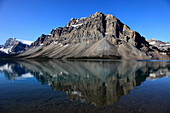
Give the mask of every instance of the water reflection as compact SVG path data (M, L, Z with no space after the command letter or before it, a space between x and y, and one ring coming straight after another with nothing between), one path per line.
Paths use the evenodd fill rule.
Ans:
M155 79L166 76L170 76L170 64L166 62L147 62L125 61L60 61L56 60L40 61L33 61L29 60L25 61L0 61L0 72L3 72L7 79L12 80L25 77L25 78L35 76L37 80L43 84L49 84L53 90L62 91L66 93L71 100L75 100L77 99L83 102L91 103L92 104L98 106L104 105L108 105L118 101L121 96L129 94L130 90L134 89L135 87L140 85L146 78L151 79Z

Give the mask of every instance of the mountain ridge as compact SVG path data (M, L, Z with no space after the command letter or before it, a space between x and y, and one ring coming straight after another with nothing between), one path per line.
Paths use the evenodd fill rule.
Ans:
M25 58L23 59L31 58L35 58L39 59L41 58L46 59L50 58L51 59L67 59L72 58L70 59L81 58L101 58L124 59L144 59L142 60L151 59L169 59L167 52L160 54L161 50L147 42L146 39L137 32L132 30L128 26L124 24L118 19L114 16L109 14L106 15L100 12L96 12L88 17L77 19L73 18L63 27L59 27L51 30L51 32L47 35L43 34L34 42L31 45L27 50L20 54L15 57L18 58Z

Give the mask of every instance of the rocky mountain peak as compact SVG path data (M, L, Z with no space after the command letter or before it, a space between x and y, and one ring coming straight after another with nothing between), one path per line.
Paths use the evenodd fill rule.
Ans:
M114 16L110 14L108 14L107 13L106 18L113 18Z
M66 27L71 27L73 25L77 24L79 21L79 19L73 18L67 23Z
M54 28L49 35L42 34L39 38L38 36L38 39L34 42L32 43L30 47L37 46L39 46L43 44L45 40L46 41L50 36L51 38L51 36L54 32Z
M17 38L9 38L6 42L3 47L5 49L10 47L14 45L19 43L20 42L15 39Z
M100 12L96 12L88 17L78 19L74 18L73 18L67 23L65 27L60 27L53 29L52 30L49 35L44 35L44 34L37 39L34 43L32 43L30 50L33 49L35 50L31 51L35 54L33 57L39 57L37 56L52 58L68 58L89 57L93 57L110 58L110 56L119 58L134 59L141 59L160 58L159 54L155 53L154 54L149 51L158 51L159 49L153 46L149 45L149 43L145 40L146 39L137 32L132 30L128 27L128 26L124 24L118 19L114 16L110 14L104 15L104 14ZM48 49L44 49L42 53L40 51L42 48L47 48L52 48L49 50ZM38 47L36 51L34 47ZM106 50L105 47L109 47ZM48 53L48 51L51 51L51 53ZM105 46L99 46L101 45L99 44L103 45ZM35 52L39 51L40 52L36 53ZM98 49L96 48L100 48L100 50ZM24 55L28 55L27 53ZM132 53L132 55L129 54Z
M91 15L90 14L90 18L96 18L94 17L104 16L104 14L100 12L97 12L95 13Z

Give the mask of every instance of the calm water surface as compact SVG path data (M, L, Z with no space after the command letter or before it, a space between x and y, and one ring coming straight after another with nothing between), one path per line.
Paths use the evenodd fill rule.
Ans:
M0 113L35 113L48 113L48 112L52 113L56 112L63 113L94 113L92 112L103 113L116 112L123 113L132 112L137 113L141 112L142 113L148 112L149 113L170 113L170 61L111 61L107 60L101 61L96 60L84 61L61 61L57 60L39 61L28 60L26 61L0 61Z

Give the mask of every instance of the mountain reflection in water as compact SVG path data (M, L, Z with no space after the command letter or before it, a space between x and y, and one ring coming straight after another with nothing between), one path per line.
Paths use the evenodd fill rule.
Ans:
M68 95L69 99L74 100L81 100L79 101L90 103L96 106L108 105L118 101L121 96L129 94L130 90L134 89L135 87L140 85L146 78L150 79L154 79L166 76L170 76L170 65L166 62L148 62L126 61L61 61L57 60L39 61L34 61L29 60L25 61L0 61L0 71L3 72L7 79L11 80L16 79L23 77L30 77L33 75L42 84L48 84L53 90L60 91L64 91Z

